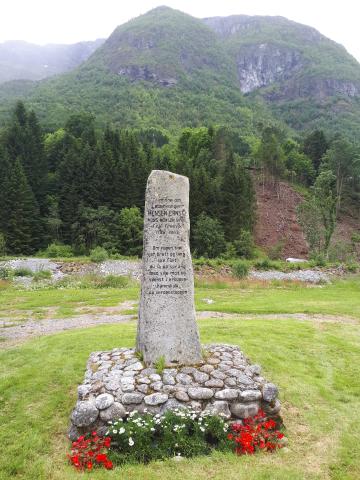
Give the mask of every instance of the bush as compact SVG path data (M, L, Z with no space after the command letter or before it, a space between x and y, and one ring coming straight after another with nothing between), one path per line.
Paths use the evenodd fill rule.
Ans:
M279 268L278 264L277 263L272 261L268 258L264 258L266 259L260 260L254 263L254 268L258 270L278 270Z
M351 236L351 242L355 244L360 243L360 233L354 232L353 232Z
M12 278L14 273L13 270L7 267L0 267L0 280L8 280Z
M129 256L141 256L143 247L143 218L141 214L140 209L136 207L130 208L123 208L118 215L118 226L119 248L122 254Z
M356 273L359 267L359 265L355 263L347 263L345 266L347 272L352 273Z
M243 261L237 261L233 264L232 269L233 273L235 277L240 278L245 278L248 274L249 269L247 263Z
M324 254L318 254L313 256L312 256L310 260L310 264L313 268L315 266L320 267L324 267L327 265L327 261Z
M193 230L193 246L196 256L202 256L210 258L214 258L220 256L225 251L226 247L223 228L218 220L210 217L203 213L198 217Z
M271 260L280 260L282 257L282 253L285 245L285 241L283 240L281 240L278 242L269 249L268 255Z
M331 262L336 263L336 262L347 263L353 263L355 254L354 253L354 244L348 243L342 241L338 241L329 247L328 255L327 259Z
M33 276L34 277L33 279L34 281L38 281L50 279L52 275L51 271L47 270L40 270L36 272L35 272Z
M245 258L250 259L254 257L255 246L252 234L247 230L243 230L240 234L239 239L235 240L233 243L236 254L236 256Z
M46 250L44 250L43 255L50 258L54 258L63 257L68 258L73 256L73 251L71 246L58 243L53 243L48 246Z
M16 268L13 272L13 275L17 277L30 277L34 275L34 274L29 268L23 267L18 267L20 268Z
M108 259L109 257L108 252L102 247L98 246L90 251L90 258L92 262L98 263L102 262Z
M192 410L184 408L168 411L162 416L158 414L154 416L146 413L142 415L135 411L131 413L125 418L111 423L108 433L113 441L110 455L115 463L146 463L153 460L160 460L165 458L177 456L192 457L198 455L210 454L214 448L223 449L228 448L227 433L228 428L223 419L217 416L204 413L199 414Z

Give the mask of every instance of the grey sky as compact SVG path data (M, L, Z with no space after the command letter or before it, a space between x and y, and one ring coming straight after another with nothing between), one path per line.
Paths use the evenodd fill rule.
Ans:
M323 34L344 45L348 51L360 61L360 34L359 26L360 2L356 0L342 0L341 2L332 0L221 0L217 2L198 0L35 0L0 0L0 41L11 40L24 40L35 43L72 43L83 40L89 40L109 36L116 26L153 8L162 4L178 9L197 17L220 16L235 14L264 15L281 15L295 21L315 27Z

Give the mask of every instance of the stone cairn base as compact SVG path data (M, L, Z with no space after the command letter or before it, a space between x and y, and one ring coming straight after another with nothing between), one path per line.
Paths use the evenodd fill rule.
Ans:
M278 418L281 406L277 398L278 390L275 385L266 381L261 375L261 366L251 365L237 346L217 344L204 346L204 360L199 364L192 366L179 366L165 369L159 375L155 368L148 368L138 359L134 348L116 348L111 351L91 353L87 365L84 382L78 388L78 401L71 415L71 423L69 434L70 440L75 440L81 435L95 430L101 435L106 434L108 422L116 420L135 410L141 413L145 411L156 414L175 408L190 407L198 411L207 411L221 415L228 420L239 420L255 415L261 407L269 417Z

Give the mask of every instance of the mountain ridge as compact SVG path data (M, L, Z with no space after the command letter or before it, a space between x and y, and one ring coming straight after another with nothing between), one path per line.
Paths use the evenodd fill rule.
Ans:
M107 40L82 63L70 72L42 81L32 86L24 84L28 92L22 97L38 110L42 119L56 125L56 114L62 117L58 123L73 110L88 110L98 116L101 123L112 122L116 124L132 126L136 123L173 128L215 123L229 123L238 128L243 128L245 123L257 123L263 119L277 121L299 131L322 128L332 134L342 130L350 137L356 137L360 127L360 64L340 45L324 36L314 28L280 17L238 15L199 19L162 5L117 27ZM11 103L21 89L20 83L0 86L1 115L9 111Z

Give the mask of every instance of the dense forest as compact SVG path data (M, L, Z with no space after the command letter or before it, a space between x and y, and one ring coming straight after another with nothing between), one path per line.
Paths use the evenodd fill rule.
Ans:
M343 202L359 198L359 157L357 148L339 135L329 140L322 131L315 131L298 141L288 137L285 132L271 125L260 125L258 135L242 137L236 130L219 126L183 129L176 137L158 129L134 130L117 130L108 125L103 131L95 130L95 119L91 114L81 113L70 116L62 128L48 132L43 131L34 112L27 110L22 102L17 103L11 122L1 131L0 146L0 242L7 254L32 254L45 249L51 244L66 245L74 254L85 254L97 246L102 246L111 254L140 255L142 247L142 230L145 187L148 175L154 169L164 169L188 176L190 180L190 216L192 228L191 244L194 254L212 257L226 253L235 256L251 256L253 229L256 213L253 179L257 177L277 188L277 183L281 177L310 188L308 201L310 211L318 216L311 220L305 207L299 214L304 226L314 236L312 221L320 223L320 230L311 245L313 249L328 248L328 237Z

